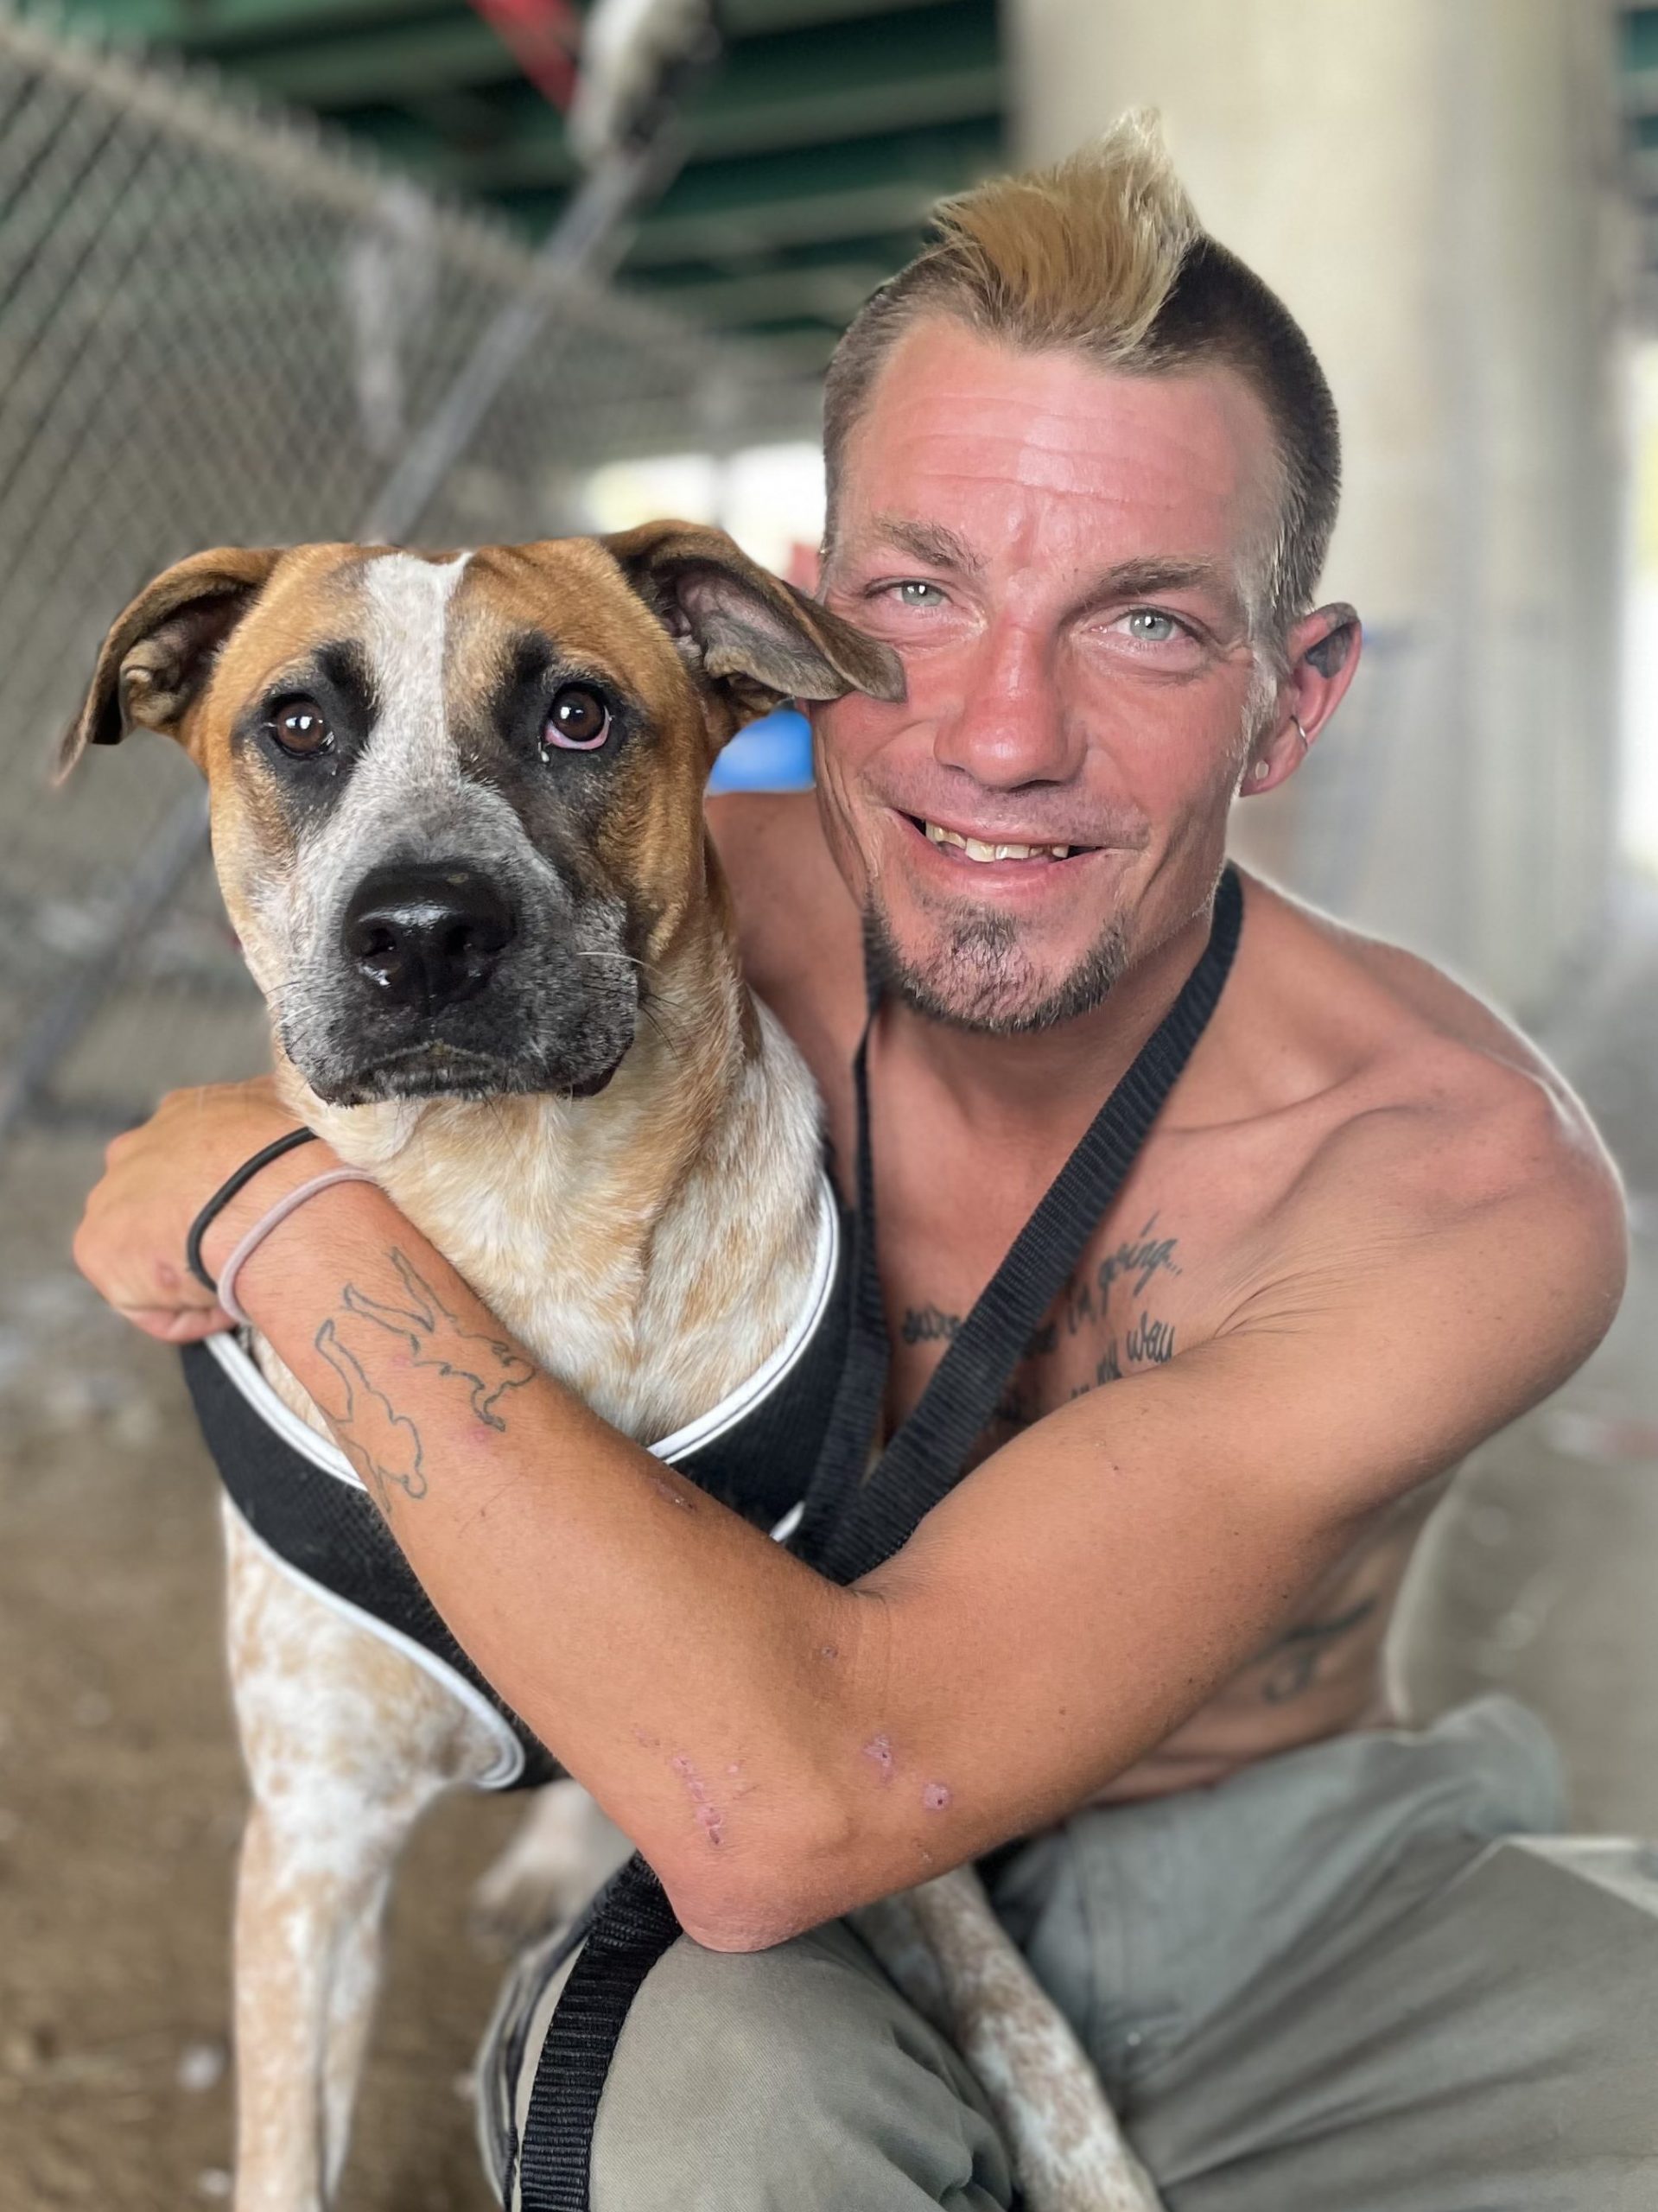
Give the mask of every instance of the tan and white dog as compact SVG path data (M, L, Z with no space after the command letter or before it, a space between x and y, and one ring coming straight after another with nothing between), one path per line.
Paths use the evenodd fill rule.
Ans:
M903 696L894 655L754 567L719 532L666 522L604 541L574 539L437 556L340 544L202 553L159 576L113 624L63 760L141 726L175 737L208 778L217 874L248 963L271 1008L278 1086L293 1111L379 1183L537 1358L630 1435L663 1437L714 1406L761 1364L795 1319L815 1261L820 1202L818 1105L803 1062L740 976L726 894L702 828L702 791L717 748L745 719L788 696ZM401 1846L441 1791L485 1778L498 1746L478 1717L420 1668L277 1569L227 1509L231 1657L237 1712L253 1790L235 1921L238 2212L320 2212L339 2181L378 1976L381 1913ZM1033 2212L1122 2212L1155 2202L1079 2050L962 1870L870 1911L867 1931L895 1978L956 2040L999 2109ZM570 1885L581 1815L543 1811L504 1881ZM267 1346L255 1346L270 1382L314 1430L327 1424Z

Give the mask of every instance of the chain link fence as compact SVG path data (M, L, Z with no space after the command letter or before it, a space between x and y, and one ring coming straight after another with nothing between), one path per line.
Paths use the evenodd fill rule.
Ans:
M592 284L552 275L502 227L443 206L319 130L201 72L149 64L68 35L54 18L0 3L0 1147L26 1123L117 1127L172 1084L240 1074L263 1063L264 1023L222 917L202 843L203 804L194 773L165 741L147 739L91 757L67 791L50 791L47 767L109 620L141 583L175 558L214 543L283 543L359 536L410 439L439 405L492 316L536 288L550 288L549 316L408 535L433 545L518 539L582 529L581 485L600 460L801 435L813 425L816 397L786 372Z

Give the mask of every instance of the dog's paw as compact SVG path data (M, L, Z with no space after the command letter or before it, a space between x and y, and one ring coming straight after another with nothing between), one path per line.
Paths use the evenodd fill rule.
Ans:
M488 1958L505 1959L571 1924L597 1884L585 1889L575 1882L521 1860L514 1846L509 1848L474 1887L467 1922L473 1946Z
M473 1890L469 1921L473 1939L487 1955L508 1955L570 1923L629 1853L627 1841L578 1785L565 1779L538 1791L513 1840Z

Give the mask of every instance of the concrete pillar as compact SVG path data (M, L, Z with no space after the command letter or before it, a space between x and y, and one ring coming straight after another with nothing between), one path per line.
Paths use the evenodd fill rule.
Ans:
M1524 1015L1547 1007L1603 920L1615 822L1619 442L1613 369L1617 241L1610 10L1601 0L1009 0L1020 160L1044 162L1075 148L1130 105L1160 108L1174 156L1206 225L1278 290L1304 326L1330 377L1344 422L1347 488L1325 588L1359 605L1373 656L1315 757L1286 791L1237 810L1236 848L1320 904L1429 953Z

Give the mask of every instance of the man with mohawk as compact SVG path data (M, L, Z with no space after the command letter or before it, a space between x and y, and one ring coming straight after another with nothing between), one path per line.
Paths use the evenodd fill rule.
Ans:
M861 309L828 375L826 602L901 655L908 696L894 705L855 694L816 709L816 792L714 804L751 975L813 1065L848 1202L859 1198L856 1056L867 1015L869 1212L889 1353L880 1434L901 1429L1073 1148L1217 945L1224 989L1102 1216L1077 1224L1081 1257L1010 1369L962 1481L887 1564L843 1590L759 1541L710 1542L713 1507L637 1560L596 1549L581 1499L615 1475L584 1425L580 1466L559 1451L558 1407L501 1448L557 1478L490 1482L493 1513L560 1592L559 1711L528 1717L556 1742L581 1738L585 1674L631 1680L641 1726L710 1772L746 1773L718 1853L664 1841L651 1853L688 1930L642 1984L603 2087L591 2158L594 2212L872 2212L1010 2206L1008 2154L966 2066L883 1978L842 1916L950 1865L978 1859L999 1912L1081 2036L1143 2158L1178 2212L1632 2212L1658 2189L1654 2075L1658 1889L1637 1850L1565 1842L1558 1762L1538 1721L1495 1697L1418 1730L1388 1706L1382 1641L1416 1536L1460 1459L1573 1372L1611 1321L1625 1264L1618 1184L1579 1103L1521 1036L1446 976L1224 868L1229 808L1293 775L1353 679L1361 639L1352 608L1316 601L1340 474L1335 405L1306 340L1280 302L1200 226L1153 131L1133 119L1057 170L990 182L943 210L937 239ZM199 1332L204 1317L156 1311L156 1221L190 1215L211 1173L270 1135L268 1103L214 1092L187 1123L162 1119L111 1173L82 1249L100 1288L161 1335ZM470 1294L376 1192L347 1185L299 1217L284 1252L292 1327L308 1331L332 1291L307 1236L397 1246L459 1306ZM410 1559L458 1637L506 1632L461 1510L413 1535ZM528 2099L553 1990L526 1972L500 2017L485 2094L499 2107ZM583 1779L641 1840L658 1818L634 1745L588 1741Z

